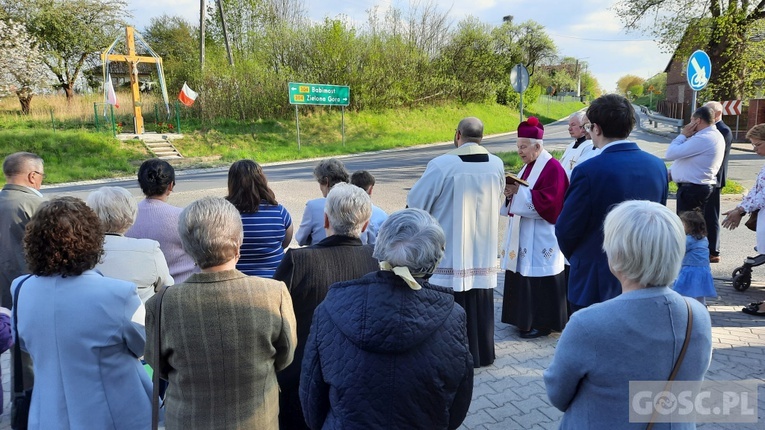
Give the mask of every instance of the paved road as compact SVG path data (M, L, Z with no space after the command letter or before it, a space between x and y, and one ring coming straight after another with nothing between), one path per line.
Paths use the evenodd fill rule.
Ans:
M494 365L477 370L472 404L462 429L543 429L556 428L562 414L548 403L541 375L551 360L559 334L529 341L518 338L515 328L498 322L495 335L497 358ZM730 272L742 262L745 255L750 254L754 241L753 233L742 228L722 235L723 262L713 267L719 298L710 302L709 309L713 320L714 352L707 378L711 380L765 379L765 318L751 317L739 312L741 305L752 301L765 299L765 270L755 269L753 286L744 293L733 290L729 282ZM404 207L407 191L421 174L430 159L449 150L451 143L404 150L343 157L349 170L368 169L378 178L373 199L378 206L390 212ZM264 168L278 199L291 213L295 223L299 223L305 201L321 195L311 173L316 161L270 164ZM226 169L179 173L177 190L169 201L181 207L204 195L226 195ZM747 145L737 145L731 155L731 178L750 188L764 161L747 150ZM662 157L673 134L667 126L654 130L637 129L631 136L644 150ZM545 146L550 150L563 149L570 139L564 121L546 126ZM82 197L102 184L91 183L45 188L46 196L69 194ZM514 134L488 138L484 145L494 152L514 150ZM703 429L732 428L765 428L765 389L760 388L759 423L748 426L702 425ZM503 279L500 275L495 297L495 309L497 321L501 307ZM134 178L109 184L128 187L136 196L141 195ZM5 401L8 401L8 359L3 354L3 385L6 390ZM723 202L723 209L735 206L741 196L734 196ZM8 429L6 413L0 420L0 430ZM674 200L667 204L674 209Z

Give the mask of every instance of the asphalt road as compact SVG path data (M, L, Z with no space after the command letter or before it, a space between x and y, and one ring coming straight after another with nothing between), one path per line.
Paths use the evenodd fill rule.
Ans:
M367 169L378 179L372 197L374 203L389 213L405 207L406 195L409 189L420 176L429 160L452 149L451 142L398 150L393 150L341 157L349 170ZM264 166L264 170L279 201L288 209L296 226L300 223L305 201L320 196L319 188L312 174L316 159L298 162L276 163ZM208 195L225 196L226 190L227 168L179 172L175 191L170 198L170 203L182 207L201 197ZM722 279L729 279L731 272L740 265L747 255L753 255L754 233L742 227L734 231L724 231L722 237L722 262L712 266L715 277ZM747 188L751 188L764 160L754 154L748 144L735 144L730 158L729 177L741 183ZM60 195L72 195L85 198L89 192L105 184L126 187L137 197L143 197L135 178L103 181L46 187L41 191L48 197ZM662 158L671 139L669 130L637 128L630 137L644 150ZM571 140L565 120L547 125L544 142L547 150L563 150ZM515 151L515 133L487 137L482 144L492 152ZM732 207L741 200L741 196L724 196L722 204L723 211ZM444 130L444 139L451 139L452 130ZM761 274L755 269L754 278L765 278L765 273ZM671 196L668 206L674 209L674 200Z

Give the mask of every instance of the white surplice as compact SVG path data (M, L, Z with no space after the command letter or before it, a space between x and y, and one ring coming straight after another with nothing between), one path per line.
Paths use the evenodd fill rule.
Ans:
M539 178L545 166L553 157L544 149L535 162L527 179L529 186L520 186L518 192L511 201L510 206L503 205L500 213L505 216L512 214L501 253L501 269L512 271L528 277L539 277L555 275L563 271L564 267L564 258L559 248L555 234L555 226L542 218L537 211L533 204L531 191ZM522 175L529 166L525 165L521 170L517 177Z
M497 255L499 212L505 181L503 161L478 144L467 143L454 150L431 160L422 176L411 189L407 197L407 206L425 210L436 218L446 234L445 255L429 281L434 284L452 288L458 292L474 289L494 289L497 283ZM488 161L480 162L464 161L460 157L479 157L483 154L488 155Z

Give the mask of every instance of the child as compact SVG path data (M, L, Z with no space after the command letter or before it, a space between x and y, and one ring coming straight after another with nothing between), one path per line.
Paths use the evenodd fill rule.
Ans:
M697 210L683 212L680 217L683 223L686 235L686 250L679 275L672 288L681 295L694 298L706 305L705 297L717 297L709 262L708 244L705 220L701 212Z

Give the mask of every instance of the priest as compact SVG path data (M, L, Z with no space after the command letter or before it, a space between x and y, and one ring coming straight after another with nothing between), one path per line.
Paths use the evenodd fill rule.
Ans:
M454 289L455 300L466 310L469 347L475 367L492 365L495 357L494 340L494 308L493 291L497 283L497 256L499 215L505 181L503 161L480 145L483 135L483 124L478 118L471 117L461 120L455 132L454 143L457 148L430 161L422 176L412 187L407 197L407 207L423 209L437 219L447 237L444 256L430 279L432 284Z
M555 234L555 224L562 209L565 195L569 182L564 167L543 148L544 127L534 116L519 125L517 135L517 148L524 165L519 174L520 180L508 180L504 193L506 197L501 215L509 216L509 224L501 254L501 266L505 271L502 322L514 325L519 329L520 337L528 339L549 335L553 331L562 331L568 319L566 295L566 281L564 273L564 256L559 248Z

